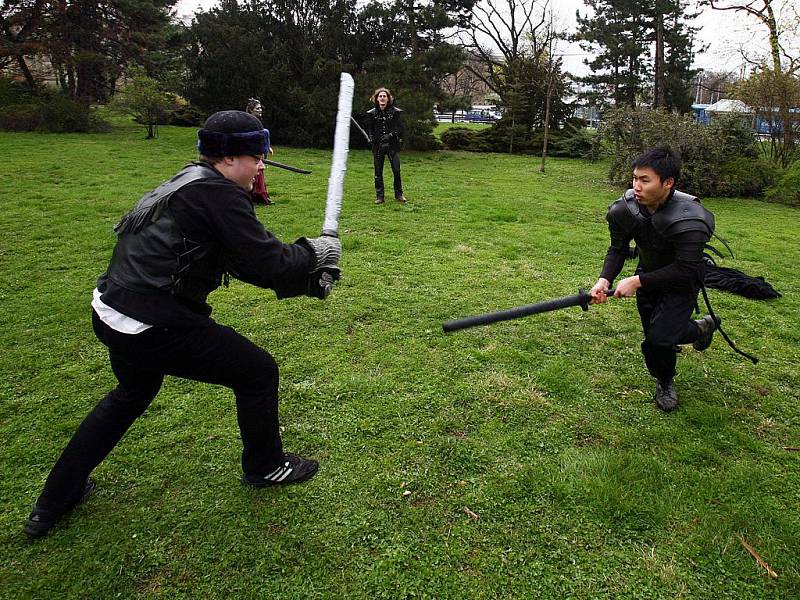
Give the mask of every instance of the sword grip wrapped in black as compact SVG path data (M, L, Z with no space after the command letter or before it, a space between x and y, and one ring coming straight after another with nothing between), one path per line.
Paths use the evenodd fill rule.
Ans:
M579 305L583 311L588 311L588 306L592 296L581 287L578 294L552 300L474 316L445 322L442 327L445 333L486 324L519 318L534 314L549 312ZM614 294L615 289L613 288L605 293L610 296Z

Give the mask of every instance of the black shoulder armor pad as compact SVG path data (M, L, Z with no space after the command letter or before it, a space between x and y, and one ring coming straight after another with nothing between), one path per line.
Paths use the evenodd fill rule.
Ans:
M609 223L621 229L628 234L632 233L639 221L641 215L638 204L635 199L632 190L627 190L624 195L611 204L609 207L606 219Z
M367 111L367 114L373 115L375 114L377 109L373 107Z
M702 206L698 198L675 190L670 201L654 214L652 218L653 227L662 235L668 237L690 231L700 231L706 233L709 237L713 234L715 227L715 219L713 214Z

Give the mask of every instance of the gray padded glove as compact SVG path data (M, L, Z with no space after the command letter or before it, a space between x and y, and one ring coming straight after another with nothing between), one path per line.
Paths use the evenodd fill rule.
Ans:
M304 240L313 251L315 256L315 262L311 267L310 272L314 272L326 268L338 267L342 251L340 238L328 236L322 236L317 238L304 238Z

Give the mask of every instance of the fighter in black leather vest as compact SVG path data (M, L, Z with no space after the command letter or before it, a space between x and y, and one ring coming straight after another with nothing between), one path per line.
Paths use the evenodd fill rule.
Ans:
M670 239L681 233L692 231L702 232L710 239L715 227L714 215L703 207L696 197L676 190L662 207L652 215L646 214L635 198L632 190L627 190L623 196L610 205L606 218L613 229L621 230L629 238L633 238L639 251L641 269L645 272L651 272L671 264L675 259L674 247Z
M188 238L181 229L170 210L169 203L171 196L187 184L204 179L223 177L204 163L191 163L170 180L144 196L130 212L126 214L114 228L118 238L107 272L98 280L98 288L103 289L102 282L106 277L119 286L140 293L160 292L173 294L193 302L204 303L208 294L222 284L225 268L220 249L208 243L201 243Z

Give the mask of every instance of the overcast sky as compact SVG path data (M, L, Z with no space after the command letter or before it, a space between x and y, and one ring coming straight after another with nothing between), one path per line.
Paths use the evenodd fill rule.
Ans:
M737 49L744 45L749 52L766 46L766 28L753 18L730 11L715 11L706 7L694 24L701 28L698 36L701 43L710 45L708 51L697 56L695 67L716 71L740 71L743 62ZM584 15L586 11L583 0L551 0L558 23L567 31L574 31L576 26L575 15L577 9ZM567 44L563 41L559 51L563 54L566 70L578 75L586 74L589 69L582 63L588 56L575 44ZM189 16L199 7L205 10L218 4L217 0L179 0L176 6L177 14L182 17ZM782 5L797 0L778 0L778 4Z

